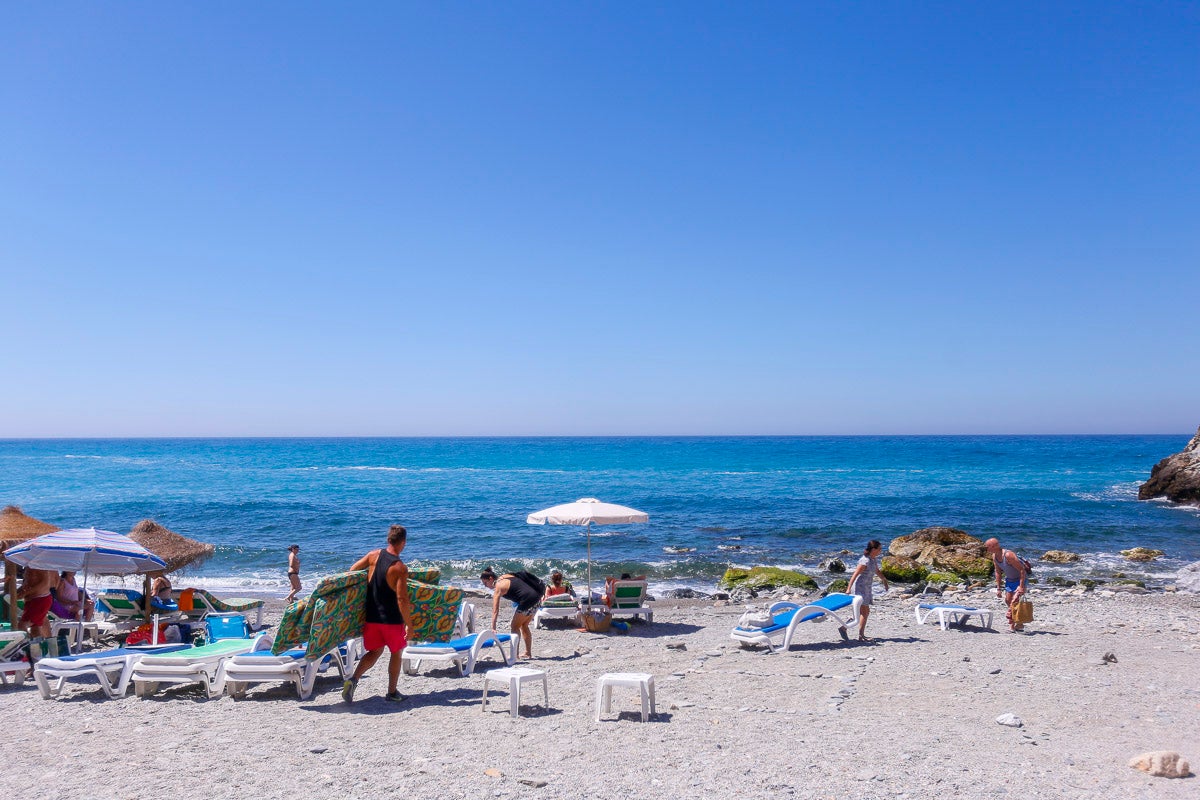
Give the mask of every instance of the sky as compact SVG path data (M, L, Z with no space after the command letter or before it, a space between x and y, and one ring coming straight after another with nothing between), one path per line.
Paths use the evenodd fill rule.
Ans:
M1192 3L685 3L5 3L0 17L0 437L143 436L1191 433L1200 423L1200 7Z

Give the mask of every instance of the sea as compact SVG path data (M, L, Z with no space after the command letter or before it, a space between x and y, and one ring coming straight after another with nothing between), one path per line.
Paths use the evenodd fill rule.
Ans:
M413 566L438 568L452 585L475 586L482 567L543 573L560 568L578 586L586 581L589 531L580 527L528 525L525 517L543 508L589 496L647 512L648 523L591 528L592 575L646 574L654 591L686 587L709 592L729 566L775 565L804 570L825 581L820 565L832 557L856 558L869 539L889 540L932 525L956 527L1034 558L1053 548L1078 552L1082 561L1060 566L1037 564L1036 575L1107 578L1119 573L1161 586L1184 565L1200 559L1200 509L1137 499L1137 489L1157 461L1184 448L1191 434L1184 435L499 438L111 439L0 440L0 505L17 504L25 513L61 527L95 527L124 533L148 517L181 534L217 546L212 558L183 572L175 582L223 592L287 593L287 546L300 544L305 588L324 575L342 571L368 550L384 545L389 524L402 523L410 531L404 559ZM1165 557L1145 565L1127 561L1118 552L1136 545L1164 550Z

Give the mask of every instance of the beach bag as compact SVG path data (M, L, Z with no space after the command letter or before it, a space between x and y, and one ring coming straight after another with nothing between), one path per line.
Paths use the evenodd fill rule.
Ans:
M1023 598L1013 604L1013 622L1020 624L1032 621L1034 617L1033 612L1033 602Z
M1025 569L1027 575L1032 575L1034 570L1033 564L1027 559L1018 555L1017 558L1023 565Z
M540 598L545 595L546 587L545 583L538 577L527 571L517 571L509 574L525 583L537 592Z

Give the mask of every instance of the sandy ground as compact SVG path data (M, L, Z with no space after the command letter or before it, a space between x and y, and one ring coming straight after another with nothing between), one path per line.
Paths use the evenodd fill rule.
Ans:
M149 699L106 700L95 684L75 683L62 698L45 702L31 684L0 690L0 710L8 733L0 741L0 790L5 797L144 798L442 797L763 797L848 798L902 797L1194 798L1200 795L1200 779L1156 779L1127 767L1129 757L1148 750L1177 750L1200 770L1200 597L1168 594L1071 594L1035 589L1036 619L1025 634L1006 633L1001 610L994 629L945 630L913 620L914 599L894 593L878 599L868 630L875 644L843 644L831 623L806 623L786 655L739 648L728 636L743 608L704 601L658 601L654 624L634 624L628 634L597 635L564 628L536 632L532 665L549 673L550 708L540 706L540 691L524 698L520 719L510 719L506 694L481 712L482 677L427 669L400 682L409 699L399 706L382 701L387 676L381 664L365 677L351 706L341 702L336 674L321 679L313 699L301 702L283 685L253 687L245 700L206 699L198 688L171 688ZM657 684L657 716L641 724L636 691L616 689L612 714L594 721L595 679L616 670L653 673ZM994 596L983 592L959 599L1000 609ZM1025 726L1011 729L994 721L1005 712L1019 716Z

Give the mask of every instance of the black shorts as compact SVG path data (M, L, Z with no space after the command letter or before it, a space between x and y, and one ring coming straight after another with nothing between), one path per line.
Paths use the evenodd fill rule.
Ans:
M536 612L537 604L535 604L525 607L517 607L514 612L514 616L517 614L531 616Z

